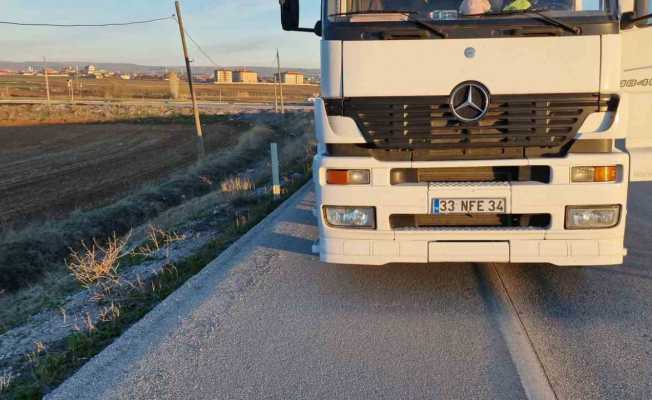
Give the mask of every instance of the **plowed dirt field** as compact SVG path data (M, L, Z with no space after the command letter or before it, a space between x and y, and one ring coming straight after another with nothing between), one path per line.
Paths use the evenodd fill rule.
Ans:
M191 165L195 158L194 126L189 124L151 124L117 123L113 124L90 124L19 126L0 127L0 230L42 217L61 217L76 209L87 209L111 202L129 191L148 183L153 183L176 170ZM204 128L208 153L230 145L237 139L238 134L247 129L249 123L236 121L207 123Z

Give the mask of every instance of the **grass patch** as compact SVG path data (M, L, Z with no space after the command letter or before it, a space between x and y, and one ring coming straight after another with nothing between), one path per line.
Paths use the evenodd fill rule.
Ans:
M40 399L70 376L91 358L103 350L127 329L188 280L199 272L235 241L257 224L283 201L303 185L308 179L307 174L303 179L293 182L283 196L278 201L269 196L253 199L243 199L239 205L247 209L248 220L241 224L231 224L214 239L206 244L193 255L166 269L148 284L133 290L117 305L111 304L113 311L107 319L89 328L87 332L78 332L71 335L65 340L49 349L39 349L28 355L27 371L11 383L4 393L0 393L5 398L13 400Z

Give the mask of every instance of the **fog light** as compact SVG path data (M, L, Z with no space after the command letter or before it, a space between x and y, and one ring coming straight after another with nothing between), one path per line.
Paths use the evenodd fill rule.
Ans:
M566 229L602 229L614 227L619 223L621 208L619 205L612 205L610 206L570 206L566 208Z
M617 179L617 166L590 166L588 167L573 167L571 171L571 181L579 183L582 182L615 182Z
M338 185L362 185L370 183L370 170L353 170L333 169L329 169L326 173L326 180L327 184Z
M337 227L348 227L374 229L375 227L375 207L360 207L338 206L326 206L324 208L326 221L329 225Z

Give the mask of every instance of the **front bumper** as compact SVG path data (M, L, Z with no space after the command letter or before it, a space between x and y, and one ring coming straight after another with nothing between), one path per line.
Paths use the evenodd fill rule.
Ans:
M483 262L550 263L558 265L620 265L626 252L623 246L626 215L628 156L621 152L600 154L570 154L565 158L501 160L421 162L382 162L367 157L342 157L316 156L314 164L320 238L318 249L322 261L332 263L379 265L398 262L422 263L435 262ZM389 222L391 214L427 214L433 197L503 197L507 199L508 213L546 213L551 215L550 227L545 228L478 228L464 227L454 228L392 229ZM390 185L391 168L427 168L485 166L522 166L545 165L552 167L551 183L522 182L502 183L418 184ZM619 224L613 228L589 230L566 230L564 226L566 205L608 205L621 204L622 212ZM324 223L322 205L341 205L372 206L376 208L377 230L368 230L333 228ZM621 165L621 174L617 183L570 183L570 169L575 165ZM372 175L372 185L356 186L338 186L325 184L325 171L330 168L369 168Z

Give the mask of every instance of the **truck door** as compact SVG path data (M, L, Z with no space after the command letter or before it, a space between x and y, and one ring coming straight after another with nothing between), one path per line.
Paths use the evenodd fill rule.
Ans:
M621 31L622 37L622 63L623 73L621 83L622 95L627 97L629 106L627 129L626 147L630 155L630 181L652 181L652 16L639 21L631 28ZM652 13L652 1L646 0L639 0L637 15L643 16Z

